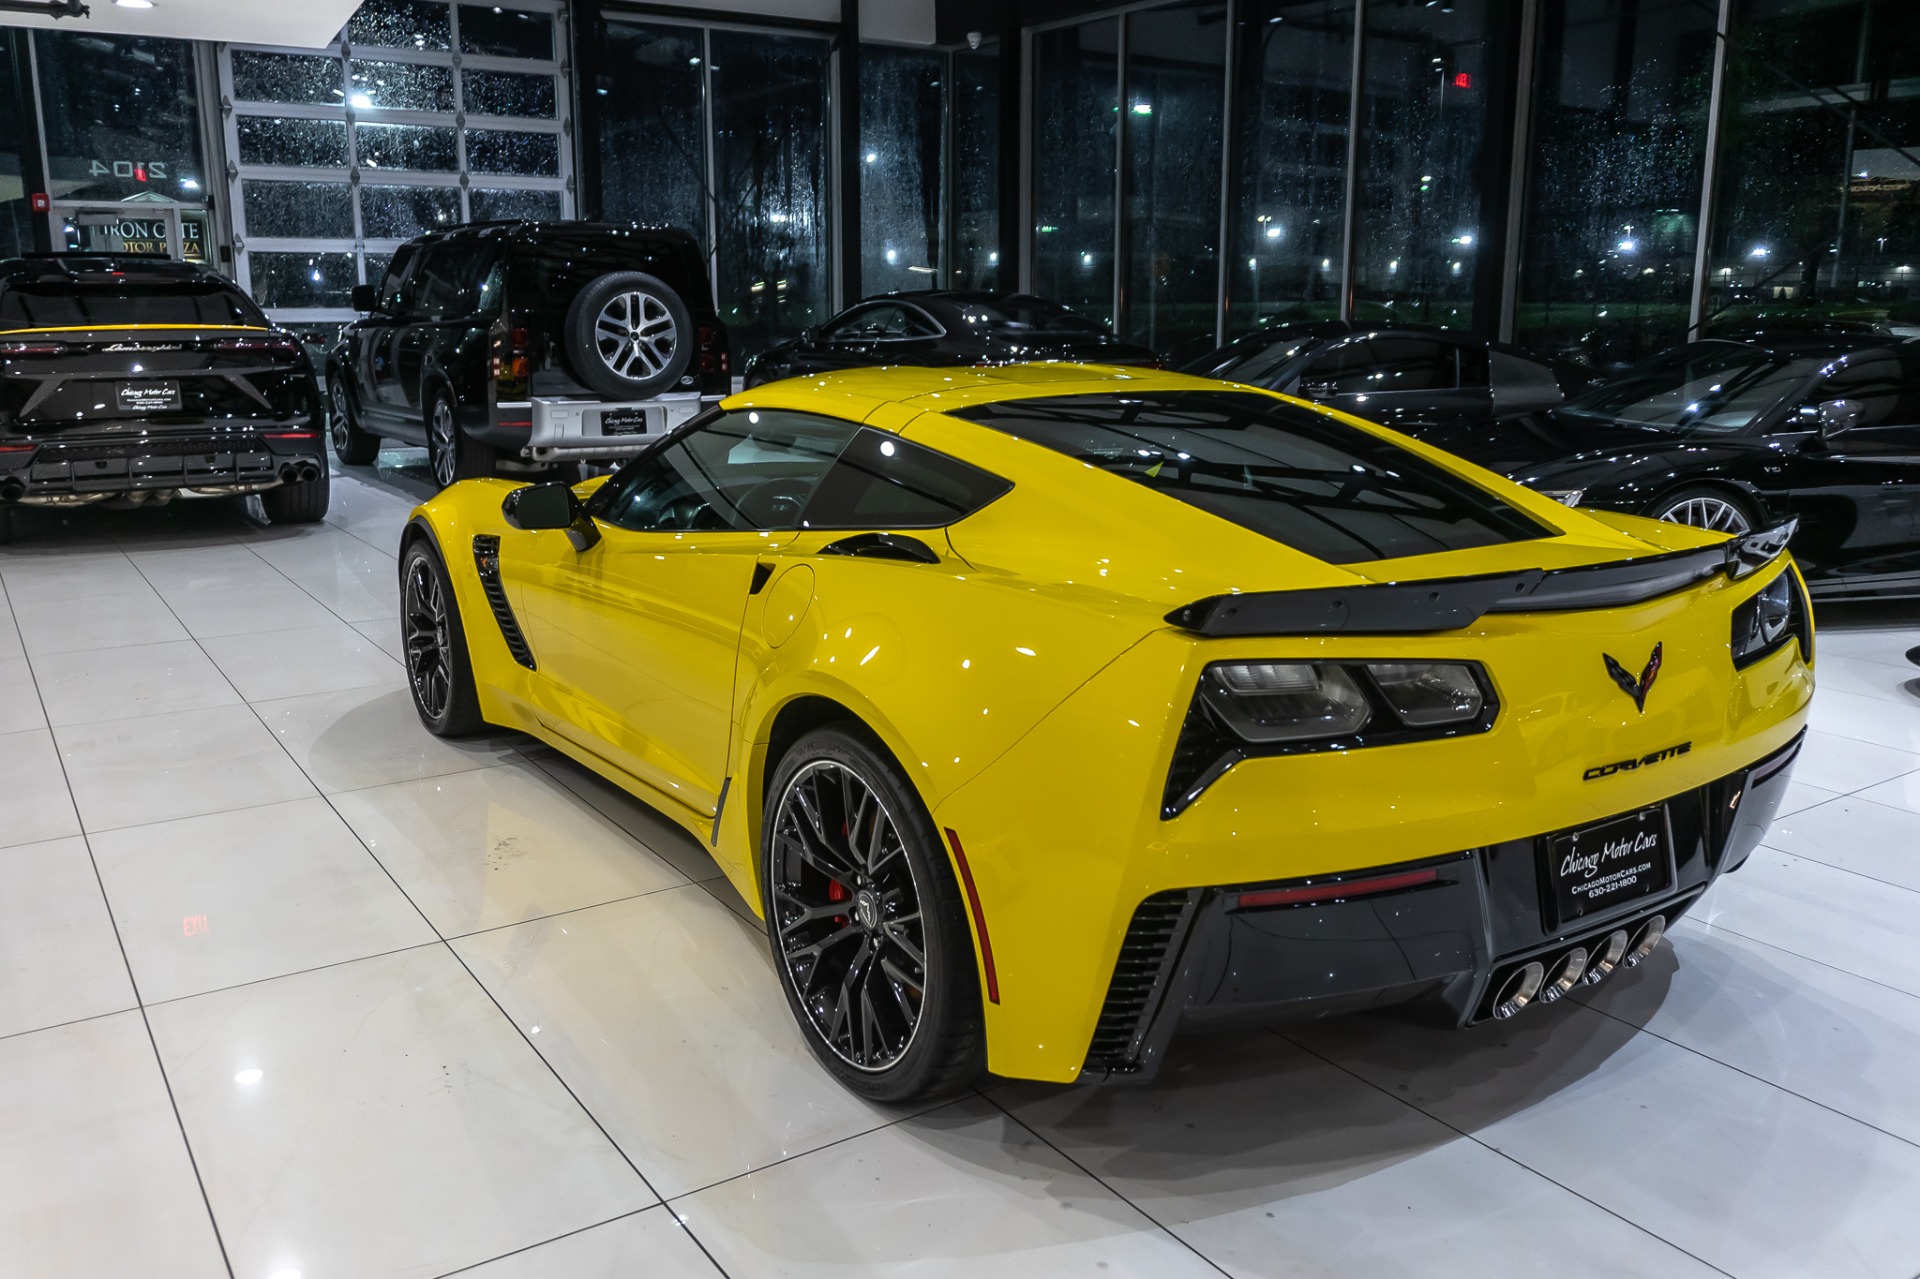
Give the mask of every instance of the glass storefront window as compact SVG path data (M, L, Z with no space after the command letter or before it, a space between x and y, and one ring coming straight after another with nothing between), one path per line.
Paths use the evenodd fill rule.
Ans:
M1629 20L1612 0L1569 0L1542 8L1528 196L1515 340L1538 351L1577 359L1599 368L1623 366L1685 339L1691 295L1715 37L1716 12L1687 0L1642 0Z
M427 50L449 50L451 46L450 10L445 0L365 0L348 23L344 34L349 45Z
M1035 292L1107 323L1114 321L1114 239L1117 123L1119 111L1118 54L1119 20L1111 18L1037 33L1033 38L1032 245L1032 278Z
M353 253L254 252L250 254L252 297L264 308L344 308L350 305L351 290L356 280L356 262Z
M290 167L343 168L348 164L347 125L342 121L245 115L237 117L236 128L239 161L243 164Z
M365 61L356 58L350 65L349 104L357 109L389 109L449 113L454 110L453 72L450 67L397 62Z
M336 57L293 55L236 49L232 55L231 67L235 100L280 103L305 103L338 104L345 99L341 61Z
M351 190L345 182L295 182L249 179L241 183L248 235L258 237L316 239L349 238L353 236Z
M1344 253L1345 181L1351 107L1351 71L1355 20L1353 0L1251 0L1239 34L1238 64L1241 69L1233 134L1237 174L1229 223L1228 333L1234 336L1269 324L1335 318L1339 315Z
M553 191L473 188L469 193L472 221L525 219L532 220L556 220L562 216L560 192Z
M1482 153L1489 127L1486 78L1487 0L1451 0L1445 7L1374 4L1368 8L1361 117L1359 196L1356 218L1354 318L1423 322L1463 328L1473 324L1481 211Z
M953 243L949 246L950 272L954 288L999 288L999 261L1001 178L1001 59L997 43L988 42L980 50L960 49L953 54L951 183L953 204Z
M1123 125L1126 149L1125 265L1122 319L1126 335L1158 351L1195 341L1211 347L1217 322L1221 141L1226 45L1225 5L1210 2L1134 13L1129 19Z
M1920 80L1920 6L1902 3L1838 3L1828 0L1736 0L1721 125L1723 150L1708 257L1705 311L1709 326L1819 324L1920 326L1920 100L1911 90Z
M943 176L945 171L944 54L868 44L860 50L860 141L861 293L870 294L894 290L924 290L938 283L944 215Z
M191 201L202 197L204 174L199 146L199 121L191 49L185 42L137 37L34 31L48 159L50 194L56 199L123 200L137 195Z
M10 57L0 57L0 257L12 257L32 250L34 246L31 209L26 194L21 148L33 144L24 134L18 108L22 86L15 79L15 63Z
M466 138L468 168L475 173L534 176L559 176L559 136L555 133L482 130L468 130Z
M509 72L468 70L462 74L465 111L471 114L552 119L556 113L556 79L550 75L533 75Z
M460 202L458 190L451 187L362 185L359 192L363 237L370 239L407 239L431 231L449 228L460 223Z
M828 111L829 45L825 39L717 29L710 31L714 185L717 209L717 289L737 353L749 355L826 318L830 311L830 252Z
M454 129L424 126L375 124L358 124L355 131L359 165L368 169L441 172L452 172L457 166Z
M703 32L698 28L663 24L608 22L597 31L603 66L594 88L600 107L597 146L600 162L603 213L609 219L659 222L689 230L704 241L708 230L702 199L705 157L703 93L706 81Z
M545 60L554 58L553 22L550 14L501 7L463 4L459 6L460 40L462 52L492 56Z

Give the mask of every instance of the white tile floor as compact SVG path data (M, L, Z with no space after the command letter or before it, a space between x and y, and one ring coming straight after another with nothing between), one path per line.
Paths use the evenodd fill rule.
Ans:
M1901 655L1920 640L1920 606L1825 609L1815 729L1769 846L1714 891L1652 964L1579 1000L1464 1034L1364 1018L1187 1041L1154 1087L1074 1090L1010 1083L916 1114L859 1103L816 1068L791 1025L756 925L698 844L604 782L521 737L443 744L417 728L396 663L393 546L419 487L415 468L339 476L325 527L268 529L215 506L40 519L0 565L0 1276L233 1276L243 1279L785 1275L1124 1276L1920 1276L1920 675Z

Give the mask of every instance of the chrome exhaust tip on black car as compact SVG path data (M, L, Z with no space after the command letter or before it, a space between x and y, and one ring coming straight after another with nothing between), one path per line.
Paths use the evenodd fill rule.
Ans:
M0 482L0 503L16 503L26 494L26 482L17 476L10 476Z

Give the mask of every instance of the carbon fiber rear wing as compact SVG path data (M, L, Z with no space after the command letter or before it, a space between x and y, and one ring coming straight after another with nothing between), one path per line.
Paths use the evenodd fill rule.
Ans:
M1441 632L1468 626L1485 614L1585 610L1633 605L1694 586L1722 573L1736 581L1760 570L1783 554L1798 522L1791 521L1711 546L1612 563L1551 570L1530 569L1497 574L1328 588L1218 595L1190 603L1166 615L1169 624L1209 637L1309 635L1331 633L1404 634Z

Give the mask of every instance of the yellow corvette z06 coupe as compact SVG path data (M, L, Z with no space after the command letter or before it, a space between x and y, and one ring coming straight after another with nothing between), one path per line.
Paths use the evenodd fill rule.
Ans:
M1390 430L1280 395L1176 374L1051 364L987 370L890 369L786 380L720 402L608 477L578 485L459 482L420 508L403 536L400 571L407 666L420 717L437 734L504 725L536 736L646 800L697 836L767 923L774 967L812 1051L850 1089L879 1100L951 1091L982 1071L1054 1082L1151 1075L1181 1027L1410 1004L1462 1025L1512 1016L1640 962L1717 876L1738 866L1761 839L1786 786L1813 694L1811 612L1781 528L1739 538L1623 514L1573 510Z

